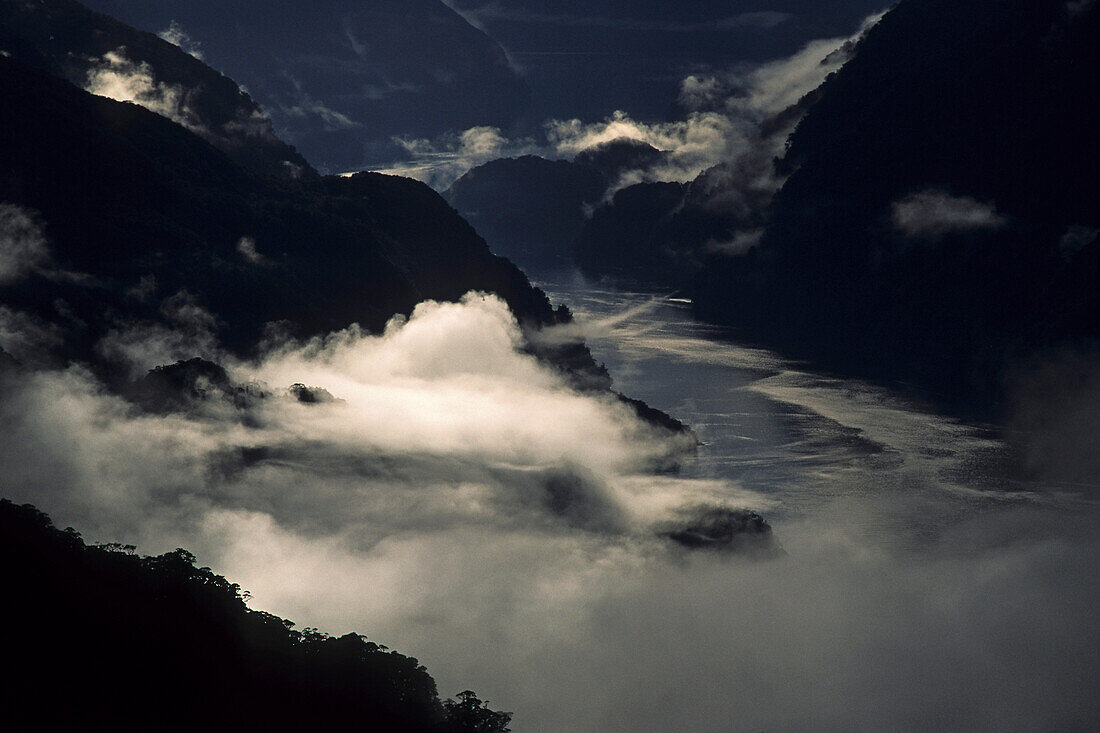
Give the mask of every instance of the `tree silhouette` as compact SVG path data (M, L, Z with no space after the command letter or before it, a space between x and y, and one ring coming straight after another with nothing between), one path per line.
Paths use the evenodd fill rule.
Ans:
M496 711L489 709L487 701L481 701L473 691L467 690L457 694L457 700L449 699L443 703L448 719L455 730L482 733L505 733L510 730L511 713Z
M470 691L441 704L434 680L419 662L353 633L337 638L310 627L296 632L293 622L247 607L240 587L205 567L195 567L196 556L183 548L154 557L139 556L126 544L86 545L75 530L57 531L47 516L31 506L0 500L0 576L5 579L5 602L0 605L0 624L5 636L3 664L8 682L0 688L0 729L222 730L329 729L353 725L379 731L505 731L511 715L492 711Z

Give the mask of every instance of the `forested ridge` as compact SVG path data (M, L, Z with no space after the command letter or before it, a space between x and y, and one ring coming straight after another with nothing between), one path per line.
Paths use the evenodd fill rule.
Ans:
M247 607L248 592L206 567L197 567L195 556L183 548L157 556L140 556L132 545L88 545L72 527L61 531L36 507L0 500L0 571L5 579L5 602L0 604L5 641L4 665L8 682L0 689L0 721L9 730L101 729L106 730L322 730L348 726L379 731L507 731L510 714L491 710L470 690L441 702L434 680L419 662L355 633L334 637L313 629L295 630L293 622Z

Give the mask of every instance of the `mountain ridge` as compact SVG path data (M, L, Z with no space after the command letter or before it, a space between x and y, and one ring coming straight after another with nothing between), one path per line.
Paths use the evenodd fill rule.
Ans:
M255 101L234 82L172 44L151 33L140 31L72 0L49 0L45 2L6 1L0 4L0 49L13 59L67 81L80 88L138 102L184 125L246 168L279 178L316 177L316 172L296 150L276 137L270 121Z
M499 44L439 0L322 0L310 4L282 3L275 12L267 0L247 0L233 4L171 1L89 0L88 5L144 30L188 37L208 63L245 85L272 118L280 135L294 144L317 168L333 173L383 167L408 154L399 140L432 139L449 132L480 126L511 128L524 116L529 102L530 90Z
M257 729L358 725L391 731L507 731L510 714L492 710L470 691L441 702L434 680L416 658L407 657L354 633L336 638L313 629L295 630L293 622L247 607L248 593L205 567L195 567L196 557L182 548L154 557L139 556L131 545L87 545L74 529L60 530L37 508L0 499L0 559L9 600L0 612L0 621L11 634L5 650L6 664L21 671L0 692L6 724L35 729L95 725L120 730Z

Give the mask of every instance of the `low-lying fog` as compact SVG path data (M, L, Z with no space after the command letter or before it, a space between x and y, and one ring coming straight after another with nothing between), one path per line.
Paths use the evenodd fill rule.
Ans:
M257 363L225 363L236 382L261 384L269 395L243 410L216 403L194 414L144 415L106 392L80 368L25 376L1 406L0 494L34 503L91 540L135 543L146 554L182 546L252 593L251 605L333 633L355 630L423 661L448 696L470 686L497 708L515 711L515 731L710 731L778 729L1070 729L1100 718L1096 506L1091 488L1012 479L1003 447L991 432L919 411L871 386L813 375L767 353L733 346L689 321L675 303L557 286L554 298L568 301L598 358L608 363L619 389L690 422L706 445L675 474L649 471L683 445L641 423L619 402L571 392L559 376L519 350L522 333L501 301L473 294L458 304L426 304L376 337L351 329L312 342L276 345ZM683 549L659 533L702 507L749 508L768 518L785 553L771 559ZM294 382L325 389L336 401L304 404L285 391Z

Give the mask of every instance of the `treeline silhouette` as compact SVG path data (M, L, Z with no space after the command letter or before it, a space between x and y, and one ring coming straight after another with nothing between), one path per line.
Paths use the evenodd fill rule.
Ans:
M454 700L440 701L434 680L419 662L352 633L336 638L313 629L295 630L293 623L268 613L249 609L240 586L196 564L194 555L183 549L152 557L137 555L131 545L87 545L74 529L59 530L36 507L0 500L0 572L5 580L5 599L0 609L5 639L3 660L6 682L0 689L0 728L8 730L72 729L91 730L327 730L345 726L382 731L458 731L501 732L509 730L510 714L492 710L470 690Z

